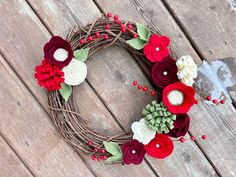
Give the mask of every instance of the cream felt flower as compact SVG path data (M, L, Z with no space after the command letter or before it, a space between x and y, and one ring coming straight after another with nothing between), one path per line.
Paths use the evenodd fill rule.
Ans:
M181 57L181 58L177 60L176 64L178 69L177 75L179 80L185 84L189 86L192 86L194 81L193 79L197 77L197 66L194 61L192 57L188 55L184 56Z
M139 122L134 122L131 126L131 128L133 132L133 139L135 139L144 144L144 145L147 144L155 137L156 131L150 128L146 125L145 120L143 117Z
M87 75L87 68L86 64L82 62L75 59L71 59L73 60L67 66L63 68L64 76L65 81L64 81L66 84L74 86L74 85L78 85L84 81Z

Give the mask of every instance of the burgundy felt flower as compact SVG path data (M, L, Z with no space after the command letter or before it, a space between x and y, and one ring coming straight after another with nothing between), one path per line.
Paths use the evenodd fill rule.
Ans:
M164 104L168 109L171 113L176 114L183 113L187 113L190 109L192 105L193 105L195 101L194 97L195 93L195 90L191 87L186 85L181 82L177 82L173 84L171 84L169 85L164 88L162 95L162 99Z
M121 148L123 155L123 162L126 164L132 164L130 163L136 164L140 164L143 160L146 153L144 147L144 145L137 140L133 140L129 141L121 146Z
M149 155L155 158L159 159L163 159L170 155L173 152L174 146L172 141L167 135L163 134L156 134L155 138L152 140L146 145L144 147L148 155Z
M61 83L64 82L64 74L60 69L55 66L48 63L44 60L42 60L42 64L35 67L35 72L36 72L34 76L38 80L38 84L42 87L43 87L49 91L58 90L61 88Z
M170 132L165 135L167 135L171 137L175 137L176 138L181 136L185 136L189 129L190 121L190 117L186 114L178 114L175 121L174 122L174 128L170 130Z
M170 41L168 37L166 36L160 36L156 34L154 34L149 38L149 42L144 46L144 50L143 51L149 61L150 60L152 62L156 62L161 61L161 60L169 55L168 45L170 44Z
M159 62L155 63L153 67L152 66L151 75L152 79L156 86L163 88L168 85L178 81L177 72L177 70L176 61L170 57L166 57L166 58Z
M49 42L45 44L44 49L44 57L47 62L58 67L58 68L62 68L70 63L74 55L73 56L73 51L69 42L65 40L58 36L55 36L51 38Z

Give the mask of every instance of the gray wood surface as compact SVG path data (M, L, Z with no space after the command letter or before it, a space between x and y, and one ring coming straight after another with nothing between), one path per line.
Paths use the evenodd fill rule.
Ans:
M207 134L209 139L205 141L200 140L195 143L190 141L183 144L176 142L174 154L165 160L159 160L147 158L143 164L139 166L104 165L103 163L93 161L89 158L75 152L60 136L55 129L48 115L47 100L46 94L36 83L33 77L34 67L41 61L43 44L53 35L65 35L71 26L77 24L81 26L92 22L101 15L101 11L111 11L117 14L123 19L146 24L158 31L170 36L172 43L172 49L177 53L176 57L188 54L192 55L197 63L201 65L201 58L203 51L199 52L189 36L193 33L193 39L197 32L191 31L187 33L171 15L174 11L179 12L179 5L171 8L165 3L172 4L168 1L163 4L160 0L110 1L100 0L96 1L70 0L65 1L49 0L42 1L36 0L16 0L12 1L0 1L0 38L5 42L0 42L0 51L3 57L0 57L0 82L2 86L0 101L0 132L7 142L0 138L0 153L5 155L0 157L0 162L9 167L9 172L5 166L3 174L16 176L116 176L128 177L138 176L182 176L235 176L236 154L235 134L236 124L235 118L236 112L233 106L228 102L217 107L201 104L193 108L190 113L192 120L190 133L196 136ZM99 52L93 56L91 61L87 62L89 71L86 81L75 90L79 110L87 118L89 125L99 132L106 134L112 134L122 131L122 128L128 130L132 122L141 118L141 110L152 98L138 91L132 85L133 79L151 87L144 66L138 62L124 49L115 46ZM221 55L225 58L233 49L222 50ZM12 165L18 170L11 174ZM201 12L206 13L204 7ZM190 2L186 2L188 8ZM224 22L230 28L228 22ZM13 162L9 161L13 157ZM207 47L202 46L203 50ZM214 44L209 42L210 46Z

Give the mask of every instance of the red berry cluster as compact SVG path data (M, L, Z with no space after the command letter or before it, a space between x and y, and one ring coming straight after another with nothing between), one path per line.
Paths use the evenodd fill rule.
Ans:
M225 100L221 99L217 98L219 99L212 99L211 96L209 96L209 95L205 97L205 100L210 101L212 101L213 104L220 104L218 103L224 104L225 102ZM199 102L199 100L195 100L195 104L198 104Z
M61 88L61 83L64 82L64 72L63 72L57 67L46 62L46 60L42 60L42 61L41 65L36 66L35 71L34 77L38 80L38 84L42 87L42 86L49 91L58 90Z
M93 142L92 141L88 141L87 144L89 147L93 148L93 151L97 153L100 152L101 155L97 156L93 155L91 156L92 160L98 160L96 161L105 160L107 159L106 150L103 148L100 149L96 147L93 147Z
M133 81L133 85L137 87L138 90L142 90L144 92L148 92L149 90L150 95L155 96L157 92L148 88L148 87L140 85L138 85L137 81Z
M189 139L184 139L186 138L182 137L178 140L182 143L186 142L184 141L187 140ZM193 141L195 141L196 140L194 136L191 136L189 140ZM204 141L205 139L206 141L207 137L206 135L202 135L201 137Z

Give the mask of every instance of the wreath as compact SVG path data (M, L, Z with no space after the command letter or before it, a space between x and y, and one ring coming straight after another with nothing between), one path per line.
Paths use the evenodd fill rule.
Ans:
M170 155L173 151L174 147L173 141L185 142L184 136L188 132L190 123L190 118L187 113L193 105L199 103L195 98L195 91L192 86L197 75L197 67L190 55L182 56L179 60L174 60L169 49L170 39L166 36L162 36L144 25L137 23L126 22L119 19L117 15L113 16L109 13L98 19L93 23L82 28L74 27L67 36L66 40L58 36L54 36L44 45L44 57L41 64L35 68L35 78L37 79L39 86L44 87L48 92L48 102L51 116L56 126L64 138L68 142L78 151L82 152L97 161L104 160L108 163L136 164L140 164L143 160L146 154L157 159L163 159ZM138 89L149 93L153 96L159 93L162 97L161 103L155 99L142 110L143 118L136 122L133 122L131 128L132 132L125 132L112 136L101 135L90 128L86 123L86 119L81 114L77 112L73 91L73 87L79 85L86 79L87 71L86 61L95 53L101 49L107 48L112 45L119 45L124 47L133 54L138 55L141 60L147 63L150 67L150 77L156 87L156 91L138 84L136 80L132 84ZM206 100L224 104L224 100L213 100L207 95ZM189 138L194 141L196 139L192 136ZM206 135L202 135L202 139L206 139Z

